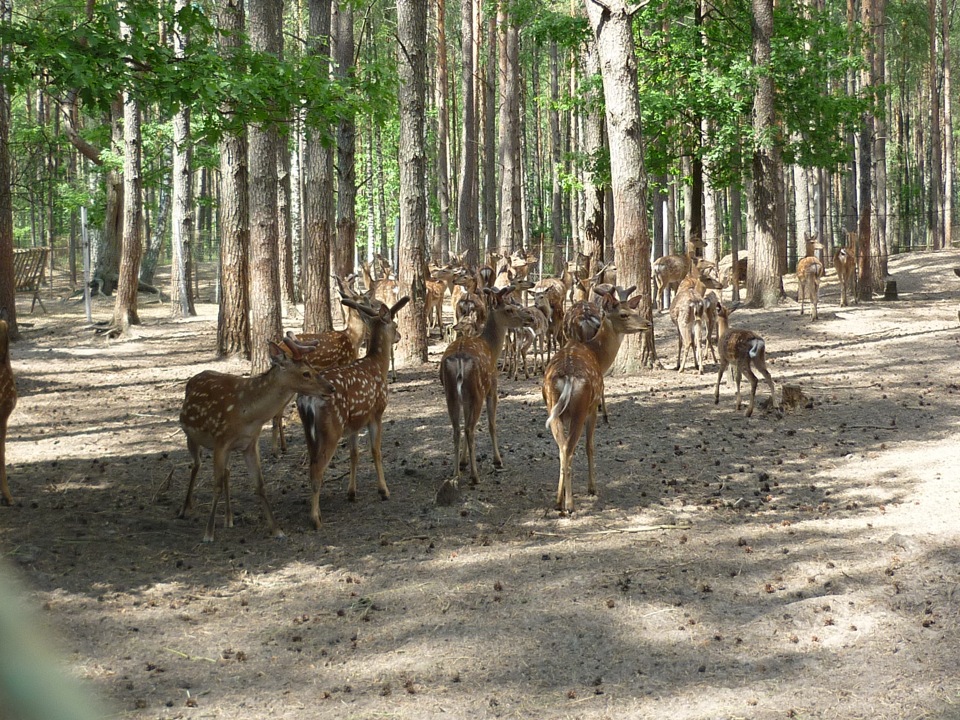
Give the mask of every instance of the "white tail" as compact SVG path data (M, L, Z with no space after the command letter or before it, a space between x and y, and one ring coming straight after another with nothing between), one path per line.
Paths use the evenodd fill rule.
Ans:
M5 445L8 420L17 403L17 393L10 360L9 347L9 326L5 318L5 311L0 316L0 504L7 505L13 505L12 495L9 489L5 459Z
M377 476L379 494L384 501L389 498L381 457L382 417L387 405L389 365L396 333L395 316L410 299L404 296L391 307L381 305L376 310L344 297L342 303L361 312L368 320L370 327L370 339L365 357L343 366L326 371L321 376L335 388L331 396L320 396L307 392L298 395L296 403L305 433L310 461L310 472L312 487L311 518L316 529L321 527L319 500L325 471L341 438L346 434L349 438L351 463L348 500L356 500L356 474L359 455L357 444L359 432L366 427Z
M588 462L588 493L596 494L594 463L594 433L597 421L598 406L603 397L603 375L612 365L625 334L641 332L650 328L649 324L641 318L636 308L640 297L621 303L613 294L605 297L606 311L599 332L587 343L571 341L555 355L548 365L543 382L543 395L548 412L547 425L550 429L558 446L560 467L556 507L560 512L574 512L572 489L572 459L581 434L585 431Z
M260 462L259 439L265 421L275 416L296 392L309 392L328 397L334 390L292 347L293 358L274 343L270 343L272 367L265 373L248 379L213 371L202 371L187 382L180 418L180 423L186 435L188 448L193 460L187 492L179 517L185 517L192 504L193 489L200 466L200 448L210 448L213 452L214 490L211 510L203 538L204 542L213 542L216 510L220 495L224 495L226 507L226 527L233 527L233 515L230 501L228 455L232 450L242 450L250 475L255 479L257 495L270 531L276 537L284 537L272 514L266 495Z

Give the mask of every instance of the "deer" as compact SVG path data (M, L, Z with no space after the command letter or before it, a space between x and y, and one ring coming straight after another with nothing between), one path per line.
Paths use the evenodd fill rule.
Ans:
M650 324L642 319L637 309L641 295L622 303L614 295L607 295L605 301L607 308L599 331L588 343L570 341L551 360L546 369L542 389L542 393L548 414L545 427L551 431L559 449L560 473L555 508L563 514L574 512L572 485L572 466L573 456L581 435L585 433L585 440L588 463L588 494L596 495L594 456L594 434L597 422L598 407L603 397L604 389L603 376L612 365L625 335L649 330Z
M816 250L823 250L823 246L817 239L817 234L806 236L805 242L807 255L798 262L796 272L798 283L798 301L801 305L800 314L803 315L806 299L812 303L812 320L818 320L818 296L820 281L824 274L825 270L823 263L816 256Z
M691 274L692 269L698 266L700 262L696 256L696 252L706 247L706 243L698 238L693 238L688 241L686 253L681 255L673 254L660 257L653 262L654 297L657 303L658 309L663 310L669 307L667 300L670 291L676 291L679 284L684 278Z
M702 346L705 327L703 295L699 293L695 287L685 287L677 292L670 305L670 314L678 333L678 345L676 369L681 373L685 370L688 356L693 350L694 362L699 374L702 374L703 367Z
M765 379L769 386L772 402L776 402L776 392L774 383L766 366L765 355L765 343L762 337L753 331L729 328L729 317L735 308L729 308L720 303L717 308L719 340L719 367L715 389L714 403L719 405L719 389L725 371L730 367L731 380L736 384L736 409L739 413L741 406L741 385L742 375L746 374L751 384L750 400L746 412L746 417L750 417L754 409L758 379L753 371L754 367Z
M546 348L549 341L549 325L545 316L539 308L532 306L530 307L521 307L520 311L527 319L523 327L512 330L513 336L513 356L511 366L511 376L513 380L517 379L521 361L525 379L529 379L528 354L532 349L533 357L534 373L538 368L544 368Z
M374 309L347 298L341 298L341 304L356 310L366 318L371 330L366 355L350 364L325 371L322 376L335 390L331 395L320 395L308 392L297 394L296 403L307 441L312 491L310 516L316 531L322 527L319 503L324 474L342 437L348 435L350 451L350 475L347 497L351 502L356 500L356 477L359 458L358 437L361 430L367 429L370 448L377 476L378 491L382 500L389 499L390 493L385 480L381 450L383 415L387 405L388 377L393 345L397 337L396 315L411 299L405 295L391 306L382 305Z
M276 343L270 342L271 368L256 377L240 377L211 370L203 371L188 380L179 419L187 440L187 446L193 461L186 495L178 516L184 519L193 505L193 492L197 475L201 465L200 448L213 450L213 500L203 539L205 543L213 542L217 506L222 493L226 504L225 527L233 527L233 514L230 500L228 456L231 451L241 450L250 475L254 478L257 495L270 532L277 539L285 538L272 513L266 495L260 459L259 439L264 423L277 414L297 392L309 392L329 399L335 390L300 354L296 348L288 346L289 354Z
M0 504L13 506L13 498L9 488L5 460L5 448L8 420L17 403L17 395L16 386L12 370L9 349L9 338L10 334L9 325L6 318L6 309L0 312Z
M841 289L841 307L848 307L848 294L853 284L854 302L857 302L855 283L856 279L856 267L857 263L856 250L857 235L856 231L849 231L848 236L848 242L847 247L837 249L834 255L833 262Z
M489 429L493 451L493 460L495 468L503 468L503 463L498 446L496 423L498 363L508 329L522 327L530 321L520 310L520 306L509 302L508 298L515 288L509 287L496 290L486 289L490 304L480 336L458 338L447 347L440 361L439 374L453 431L454 459L454 477L444 482L437 494L438 504L450 504L458 494L462 460L468 460L471 484L476 486L480 481L476 458L476 426L485 402Z

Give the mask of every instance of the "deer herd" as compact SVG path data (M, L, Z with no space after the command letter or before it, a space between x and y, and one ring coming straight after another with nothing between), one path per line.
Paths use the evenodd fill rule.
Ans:
M443 506L457 501L462 468L468 470L471 485L479 484L476 429L485 406L494 467L504 467L497 439L498 380L502 372L513 378L541 373L547 425L558 447L560 466L555 508L563 514L573 513L572 459L582 434L585 438L589 494L596 494L594 438L599 412L607 421L603 378L613 364L625 335L648 332L653 328L638 310L641 297L634 288L617 287L615 267L593 267L589 255L565 264L558 276L529 280L538 259L523 249L505 258L492 253L487 264L475 269L455 255L451 263L432 266L425 306L428 328L438 330L446 343L438 372L452 431L452 475L440 485L435 501ZM179 517L190 512L203 447L213 453L213 498L202 541L213 542L219 501L225 505L224 527L233 527L228 464L229 453L241 450L270 534L279 539L284 536L270 508L261 467L259 440L265 422L273 420L274 453L285 451L283 412L294 397L306 440L311 487L310 518L315 529L321 529L320 496L326 470L340 441L346 436L350 454L348 500L355 500L359 434L366 429L381 499L389 498L381 451L393 345L399 339L395 319L410 299L397 296L397 284L386 261L379 257L374 265L363 263L364 290L355 289L356 277L336 278L346 317L344 330L313 334L288 334L270 345L271 369L251 378L206 370L188 379L179 419L193 463ZM730 328L729 319L736 307L721 302L723 288L746 275L741 264L725 277L717 265L697 256L705 244L694 238L684 254L661 257L652 264L654 297L658 310L668 312L678 336L676 369L684 373L689 360L701 375L709 352L718 368L713 401L719 403L720 384L727 370L736 389L736 409L741 409L741 380L745 374L751 385L746 417L754 412L759 373L766 382L775 405L776 387L766 366L764 338L749 329ZM18 400L9 355L8 325L0 311L0 504L14 503L7 481L4 451L8 419ZM797 264L798 298L802 315L808 301L817 320L819 286L825 270L816 236L806 237L806 255ZM852 246L838 249L833 259L845 307L856 270ZM444 328L443 307L448 295L454 323Z

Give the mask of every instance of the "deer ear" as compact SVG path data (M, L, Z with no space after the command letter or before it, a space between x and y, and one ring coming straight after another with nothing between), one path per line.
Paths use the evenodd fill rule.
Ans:
M635 310L639 307L642 297L640 294L629 299L627 302L628 307Z
M391 317L395 317L397 313L401 309L410 301L410 296L404 296L397 301L389 310Z
M269 341L269 356L272 364L278 365L284 362L288 357L288 355L280 345L273 341Z

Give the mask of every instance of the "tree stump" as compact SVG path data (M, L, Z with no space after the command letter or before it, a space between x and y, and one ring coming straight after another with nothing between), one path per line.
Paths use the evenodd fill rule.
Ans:
M897 282L894 280L888 280L885 284L883 299L889 301L898 299Z
M813 408L813 400L803 392L799 385L785 385L782 386L782 401L783 407L791 410L799 408Z

